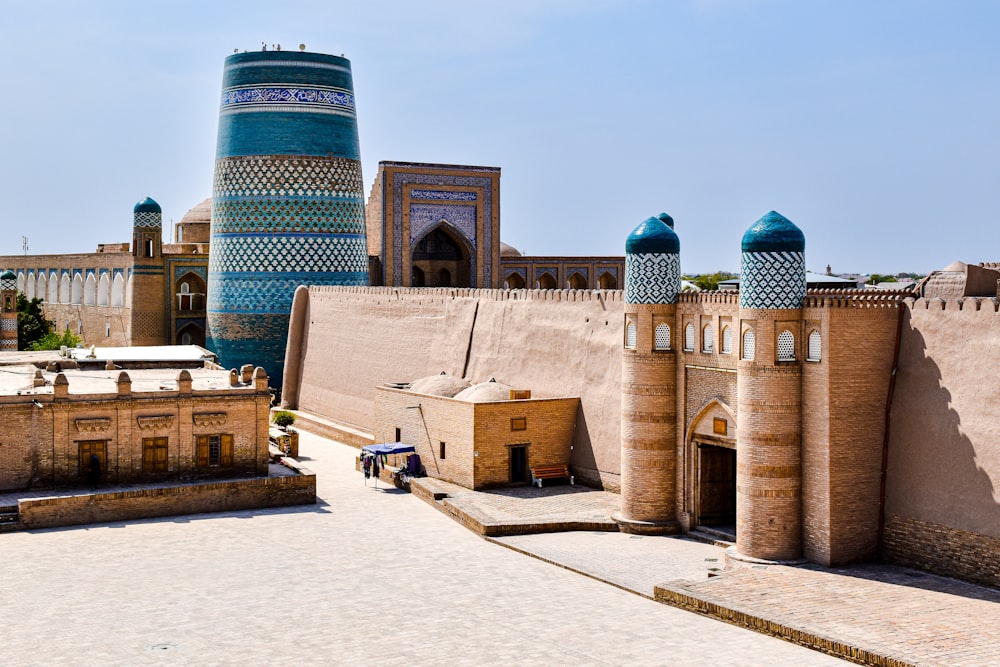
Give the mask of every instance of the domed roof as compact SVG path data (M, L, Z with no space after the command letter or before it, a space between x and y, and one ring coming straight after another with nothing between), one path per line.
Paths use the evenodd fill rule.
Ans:
M474 403L478 403L504 401L510 400L510 386L499 382L491 378L489 381L474 385L458 393L453 397L456 399Z
M409 391L416 393L446 397L453 397L457 394L473 386L469 381L464 379L442 373L442 374L425 377L412 382L408 390Z
M805 241L804 234L794 223L775 211L770 211L753 224L745 233L742 239L742 252L803 252L805 248Z
M500 257L518 257L523 255L519 250L512 246L501 241L500 246Z
M159 204L149 197L147 197L136 204L134 208L134 213L146 212L157 213L162 213L161 208Z
M679 253L680 248L679 239L675 232L662 220L658 217L650 217L640 224L630 235L626 241L626 254L654 254Z
M672 229L674 229L674 220L670 215L665 212L661 212L657 217L666 224Z
M0 279L5 280L16 280L16 276L12 270L9 269L4 271L0 275Z
M212 203L212 198L209 197L188 211L180 220L180 224L199 223L210 223L211 219Z

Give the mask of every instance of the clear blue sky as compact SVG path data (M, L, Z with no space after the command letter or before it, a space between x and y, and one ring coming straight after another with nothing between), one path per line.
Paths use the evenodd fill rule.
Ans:
M738 269L740 236L757 218L773 208L797 223L806 234L808 269L870 272L927 271L954 262L1000 261L1000 2L966 0L859 2L844 0L522 0L221 2L209 1L32 2L0 0L0 56L5 92L0 127L0 254L20 254L23 234L32 253L92 252L99 242L129 241L132 205L148 194L162 204L165 222L179 218L211 193L223 59L235 49L259 49L262 42L348 56L354 71L366 191L381 159L501 166L502 239L528 254L617 255L630 231L649 215L667 210L676 219L685 273Z

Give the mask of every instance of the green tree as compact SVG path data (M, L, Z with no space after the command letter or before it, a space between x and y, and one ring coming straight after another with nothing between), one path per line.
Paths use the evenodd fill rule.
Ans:
M18 350L30 350L32 345L53 331L53 323L44 318L41 307L43 300L39 298L28 299L23 293L17 293Z
M886 275L880 274L871 274L869 278L868 284L876 284L886 282L898 282L896 276L887 274Z
M26 349L30 351L51 350L57 350L64 346L70 348L74 348L77 344L81 342L80 338L74 334L67 328L62 335L53 332L49 332L33 343L29 345Z
M734 274L723 271L718 271L711 274L705 274L697 275L692 277L686 278L695 284L699 289L707 291L713 291L718 289L719 282L738 277Z

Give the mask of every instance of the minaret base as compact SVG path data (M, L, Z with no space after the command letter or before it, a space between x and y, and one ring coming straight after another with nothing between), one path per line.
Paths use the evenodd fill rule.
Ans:
M679 534L681 531L681 526L679 522L675 520L663 521L643 521L628 519L616 513L611 518L618 524L619 532L628 534L649 535L668 535Z

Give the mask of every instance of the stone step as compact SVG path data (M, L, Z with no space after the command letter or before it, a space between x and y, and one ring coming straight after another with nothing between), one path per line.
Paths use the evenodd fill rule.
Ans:
M733 536L722 531L714 530L708 527L703 526L699 526L691 530L687 533L688 537L704 543L722 547L729 547L734 545L735 541Z

